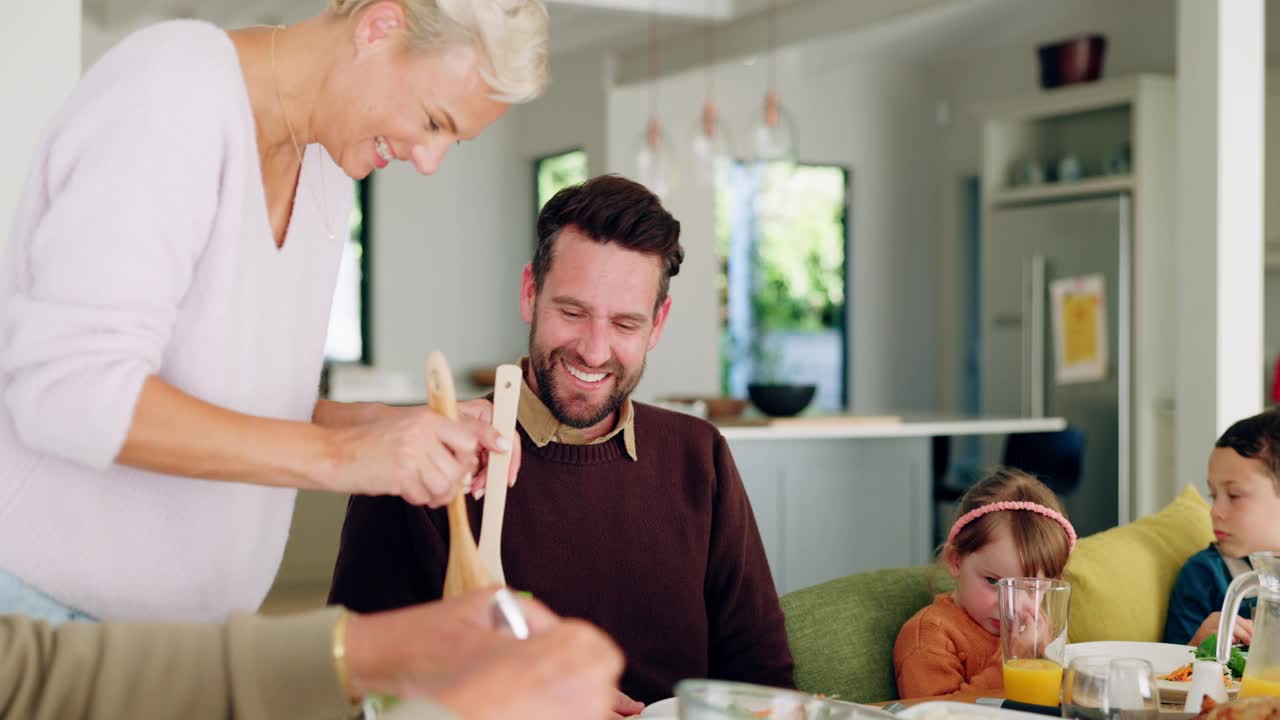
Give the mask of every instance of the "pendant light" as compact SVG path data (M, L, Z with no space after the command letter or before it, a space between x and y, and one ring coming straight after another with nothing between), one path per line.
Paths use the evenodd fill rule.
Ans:
M695 180L702 186L714 186L721 169L733 155L733 143L720 120L719 111L714 99L714 42L709 0L704 1L704 71L706 88L704 102L693 129L691 146Z
M768 89L764 98L763 111L753 126L751 138L751 158L758 163L779 162L794 162L796 158L795 133L794 124L788 112L782 104L777 91L776 50L776 0L770 0L768 12L768 46L769 50Z
M676 182L675 160L658 111L657 88L657 12L655 3L650 13L648 64L650 73L649 98L649 117L644 130L636 144L635 158L636 180L660 197L667 197L675 190Z

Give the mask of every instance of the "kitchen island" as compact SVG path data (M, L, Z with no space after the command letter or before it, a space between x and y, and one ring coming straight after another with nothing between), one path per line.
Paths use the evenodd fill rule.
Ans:
M718 425L729 443L753 507L780 594L856 572L883 568L927 564L933 557L934 511L932 447L934 437L987 436L1063 430L1067 425L1062 418L1004 418L941 416L895 417L820 417L779 420L769 424L733 422Z
M887 567L923 564L930 561L933 511L931 447L933 438L1061 430L1066 424L1060 419L984 419L945 417L862 418L840 421L833 418L803 418L772 425L749 424L721 425L749 494L779 592L785 592L851 573ZM276 581L264 609L272 613L302 610L324 605L348 498L344 495L315 491L300 491L289 540Z

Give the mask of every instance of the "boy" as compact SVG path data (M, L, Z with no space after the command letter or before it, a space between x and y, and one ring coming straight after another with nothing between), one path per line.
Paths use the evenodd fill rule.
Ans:
M1227 586L1234 577L1251 569L1246 555L1260 551L1280 551L1280 411L1270 409L1258 415L1236 422L1218 439L1209 459L1208 486L1213 504L1211 514L1216 542L1190 558L1180 571L1171 595L1164 635L1164 642L1197 645L1216 631ZM1243 604L1234 627L1234 641L1249 646L1252 632L1251 618L1253 599Z

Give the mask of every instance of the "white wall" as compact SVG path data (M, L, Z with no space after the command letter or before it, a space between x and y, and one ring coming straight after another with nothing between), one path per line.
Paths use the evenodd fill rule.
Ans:
M0 48L0 93L5 111L0 119L0 251L7 245L13 220L31 164L36 145L51 117L61 105L79 78L81 69L80 0L43 0L38 2L16 4L7 10L6 26L11 28Z
M517 152L515 116L503 117L476 140L451 150L434 176L421 177L407 164L399 163L374 175L372 204L373 350L376 365L422 377L427 356L433 350L444 351L458 377L470 367L508 362L524 353L528 332L518 313L519 271L532 256L533 183L531 165Z
M534 102L514 108L511 113L517 125L518 148L522 158L532 163L533 159L579 147L587 153L590 175L604 173L607 148L607 94L614 61L609 53L596 50L587 50L553 57L549 66L551 81L548 91Z
M86 70L90 67L113 46L122 40L132 31L143 27L159 20L159 18L148 18L130 24L128 28L112 28L101 26L91 15L84 15L81 27L81 54L82 66Z
M1179 62L1176 267L1178 321L1176 435L1177 483L1197 483L1204 490L1205 449L1233 422L1261 411L1262 385L1256 362L1262 353L1263 239L1264 28L1262 0L1178 0L1178 58Z
M935 407L934 341L936 197L935 162L937 137L926 76L909 66L884 64L857 52L857 41L838 36L785 49L778 56L779 91L797 124L797 145L800 161L841 165L851 169L850 246L848 251L850 359L849 378L854 410L929 410ZM667 336L652 355L646 389L651 395L679 390L714 394L719 387L718 318L712 236L713 211L709 191L692 188L692 170L684 167L682 187L669 204L685 226L683 240L690 258L672 286L676 302ZM760 109L765 89L766 63L748 59L719 66L716 77L717 99L731 135L744 139ZM609 105L609 170L634 175L633 153L648 111L648 87L636 85L615 89ZM697 70L661 80L659 112L673 137L687 142L703 98L704 75Z

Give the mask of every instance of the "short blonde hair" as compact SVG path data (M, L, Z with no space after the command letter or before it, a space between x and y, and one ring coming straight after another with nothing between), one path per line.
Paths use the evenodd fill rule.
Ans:
M481 76L494 92L494 99L508 103L528 102L541 94L547 84L547 11L541 0L395 0L405 11L409 48L428 51L469 44L482 54ZM349 18L380 0L330 0L330 10L340 18Z

